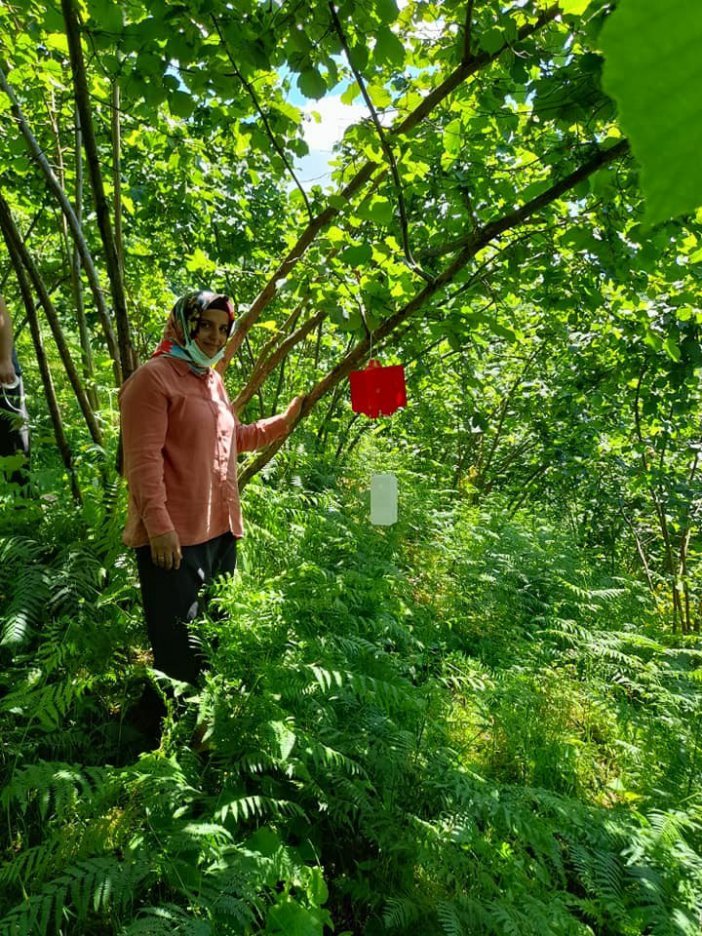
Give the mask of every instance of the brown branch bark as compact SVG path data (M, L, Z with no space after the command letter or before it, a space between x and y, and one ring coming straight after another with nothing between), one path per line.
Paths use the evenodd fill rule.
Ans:
M298 344L326 318L327 314L326 310L320 310L316 315L306 321L259 364L258 360L246 385L233 402L233 406L236 411L241 410L250 400L281 361L285 359L294 346Z
M122 189L121 174L121 136L120 113L120 87L117 81L113 79L111 90L111 102L112 106L111 117L112 149L113 158L112 171L114 214L114 234L115 248L122 284L124 279L123 215Z
M469 61L471 57L471 43L474 0L468 0L464 25L463 56L463 62Z
M97 411L99 407L99 401L95 384L94 364L90 337L86 318L81 277L81 265L79 253L74 244L71 259L71 281L77 321L81 348L81 354L83 369L83 374L86 381L86 390L93 410ZM79 117L76 113L75 128L75 211L78 221L82 226L83 194L82 136Z
M7 95L10 101L12 113L32 155L43 174L49 189L56 199L67 220L89 282L110 355L114 363L116 382L121 383L121 372L118 348L96 268L82 230L72 207L51 166L33 134L20 106L13 88L8 81L2 67L0 67L0 87Z
M427 284L408 303L382 322L375 331L373 337L374 342L379 342L393 333L417 311L454 279L476 254L492 240L506 231L526 222L532 215L557 199L567 191L594 172L628 152L626 140L614 146L599 152L564 179L514 212L486 225L474 234L456 257L434 280ZM308 415L318 400L334 387L362 362L369 350L370 337L366 336L329 372L312 389L305 397L301 410L295 425ZM287 435L262 451L241 473L240 480L242 486L269 461L285 442Z
M264 287L245 314L239 318L233 335L229 342L223 359L217 367L220 372L224 371L243 341L245 336L267 306L277 294L279 282L286 278L317 236L339 213L340 209L330 205L309 223L299 237L296 243L274 271ZM504 45L494 53L481 53L462 63L404 119L389 131L391 137L409 133L442 101L467 79L498 58L503 52L529 37L553 21L560 11L559 6L553 6L541 14L535 21L520 28L516 42ZM341 192L339 198L348 203L374 174L381 164L370 160L365 162Z
M116 322L121 366L123 379L127 378L135 368L136 362L131 340L122 273L101 172L98 148L92 118L87 78L81 43L77 11L73 0L61 0L61 4L70 56L76 106L80 119L88 171L105 258Z

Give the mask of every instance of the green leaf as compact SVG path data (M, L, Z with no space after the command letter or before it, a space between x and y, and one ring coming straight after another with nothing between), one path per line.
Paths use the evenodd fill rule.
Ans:
M200 248L196 248L194 252L189 257L186 262L186 269L191 272L201 272L209 274L215 272L216 265Z
M189 94L180 90L176 90L171 92L168 99L169 108L173 116L180 117L186 119L191 116L195 108L195 99Z
M390 23L395 21L399 14L399 9L396 0L376 0L375 10L381 21L385 23Z
M681 355L679 345L672 336L669 336L663 344L663 348L670 358L677 363L681 361Z
M578 15L582 15L590 4L591 0L561 0L560 6L564 14Z
M266 934L281 934L281 936L323 936L323 918L319 911L307 909L288 896L279 898L279 902L270 908L267 919Z
M161 57L151 53L143 52L138 55L135 67L136 72L143 77L161 77L164 70L164 65Z
M393 204L386 197L376 196L371 201L360 206L357 212L358 216L367 220L373 221L381 225L387 226L392 222L394 214Z
M46 48L52 51L57 51L65 55L68 55L68 43L67 36L62 32L57 32L48 35L45 40Z
M300 92L308 98L318 99L324 96L327 89L326 83L318 69L311 67L302 71L298 77L297 82Z
M91 18L97 23L100 30L110 33L117 33L121 31L123 24L123 4L113 2L113 0L91 0L89 7Z
M341 102L347 105L352 104L355 99L360 95L360 88L357 82L355 80L347 87L341 95Z
M328 900L329 893L322 871L319 867L312 867L310 870L306 890L308 896L314 905L321 906Z
M357 267L369 262L372 256L372 248L370 244L365 243L359 245L349 246L341 253L341 260L350 266Z
M464 135L461 118L455 118L446 124L442 137L444 152L451 157L455 157L460 151L463 145Z
M495 53L504 45L505 39L503 32L499 29L494 27L479 35L479 47L489 54Z
M296 743L296 735L283 721L275 721L270 723L276 737L280 750L280 758L284 761L288 759Z
M702 164L699 159L702 142L702 56L698 53L702 39L702 5L684 0L671 0L663 5L657 0L623 0L606 23L601 35L601 44L605 54L603 78L604 89L618 102L622 127L630 138L632 150L642 168L641 182L646 200L646 221L651 224L691 211L702 203Z
M374 53L374 58L377 63L392 65L399 67L403 65L405 57L405 49L403 44L393 31L385 27L378 31Z
M390 106L392 103L392 97L386 88L381 85L371 85L367 88L370 99L376 108L384 108Z

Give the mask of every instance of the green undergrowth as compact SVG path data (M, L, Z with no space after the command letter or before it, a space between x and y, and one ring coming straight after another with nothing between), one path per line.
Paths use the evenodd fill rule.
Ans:
M340 475L310 468L300 477L259 477L246 490L247 534L236 579L216 586L196 631L212 663L202 687L172 686L161 746L147 751L128 715L146 680L165 690L169 681L149 669L132 563L119 546L120 496L116 489L74 515L53 503L26 529L1 541L0 797L0 930L1 934L280 934L285 936L535 934L698 934L702 909L700 699L702 644L666 635L641 584L612 570L556 518L524 512L512 517L496 503L477 508L400 457L364 456ZM400 522L389 529L368 523L368 473L374 466L397 471L400 487Z

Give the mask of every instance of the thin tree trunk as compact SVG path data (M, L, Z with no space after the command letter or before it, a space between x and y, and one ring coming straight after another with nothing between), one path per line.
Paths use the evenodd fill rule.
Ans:
M13 254L20 259L44 308L54 339L68 377L92 438L97 445L102 446L101 434L86 394L78 376L62 331L56 311L51 300L50 295L29 252L23 242L12 217L9 206L4 197L0 193L0 226L6 239L13 243Z
M63 426L49 365L44 348L41 331L27 275L13 240L3 227L3 235L17 279L29 324L42 383L57 446L70 481L73 497L79 504L82 500L73 464L72 453Z
M77 11L73 0L61 0L71 63L76 105L80 120L89 176L106 262L116 320L120 360L124 380L135 370L136 360L131 343L130 330L121 268L101 172L98 148L93 125L87 78L81 43Z
M123 213L121 175L121 137L120 114L120 88L117 80L112 81L112 118L111 122L112 132L113 167L112 176L113 180L114 200L115 245L122 283L124 279L124 256L122 223Z
M61 228L65 247L66 261L71 271L71 284L81 345L83 372L83 376L86 382L86 393L94 413L100 408L95 385L92 351L83 302L80 274L81 266L79 253L69 234L69 227L66 215L61 212ZM56 151L57 177L62 190L66 190L65 170L58 117L56 113L52 94L48 107L52 131L55 139ZM78 115L76 114L75 150L76 194L75 215L82 230L82 162L80 150L81 138Z
M649 588L652 593L655 592L653 578L642 543L632 520L629 519L620 505L619 512L625 523L629 528L633 536L638 554L644 570Z
M107 307L96 269L81 227L76 217L72 207L51 166L33 134L24 116L12 86L8 82L3 70L0 66L0 88L8 95L13 115L35 161L42 171L50 190L58 202L67 220L89 282L110 355L114 363L116 383L121 383L121 372L118 347L112 327Z
M492 465L492 462L502 438L502 430L514 395L525 378L534 360L542 349L542 346L538 346L527 360L522 371L509 387L500 407L500 413L492 442L489 449L483 465L476 466L477 473L475 481L476 488L481 489L485 488L487 474Z
M527 478L522 486L522 490L519 496L514 500L510 501L508 508L511 512L512 517L520 509L526 500L530 489L534 482L545 475L549 468L549 464L543 464L538 466Z
M670 576L671 597L673 609L672 629L675 634L679 619L681 630L684 626L684 618L682 605L678 588L678 572L664 506L661 502L653 480L650 475L650 468L646 454L646 448L642 431L640 411L640 397L642 382L647 370L648 365L644 364L640 372L635 392L634 403L634 422L636 434L641 450L641 460L647 480L665 549L667 570Z
M80 255L74 245L72 255L71 279L82 354L83 373L86 381L86 391L95 412L100 408L95 379L94 364L90 339L85 312L82 289ZM83 186L82 136L79 116L76 112L75 119L75 211L78 221L82 226Z
M693 630L699 631L699 622L692 622L689 583L687 573L687 559L693 526L689 519L689 511L686 525L681 534L681 543L678 570L679 577L683 586L685 621L685 631L689 633ZM696 450L688 477L688 484L691 484L698 469L700 457L700 453Z

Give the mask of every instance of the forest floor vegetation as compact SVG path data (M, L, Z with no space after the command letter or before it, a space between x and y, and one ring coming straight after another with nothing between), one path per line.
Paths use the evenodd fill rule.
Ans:
M648 591L624 569L581 543L562 513L524 510L510 516L497 499L476 507L465 492L442 488L395 457L401 492L400 520L393 528L373 528L367 518L367 457L337 475L318 466L292 478L282 469L255 480L246 490L247 535L237 576L215 588L195 628L212 664L196 691L150 670L133 564L120 545L121 497L118 487L74 513L58 503L17 506L1 543L2 634L0 682L0 933L4 934L161 934L306 936L411 933L421 936L699 934L702 915L702 693L702 641L671 635ZM128 716L147 683L162 693L168 710L158 746L151 749Z

